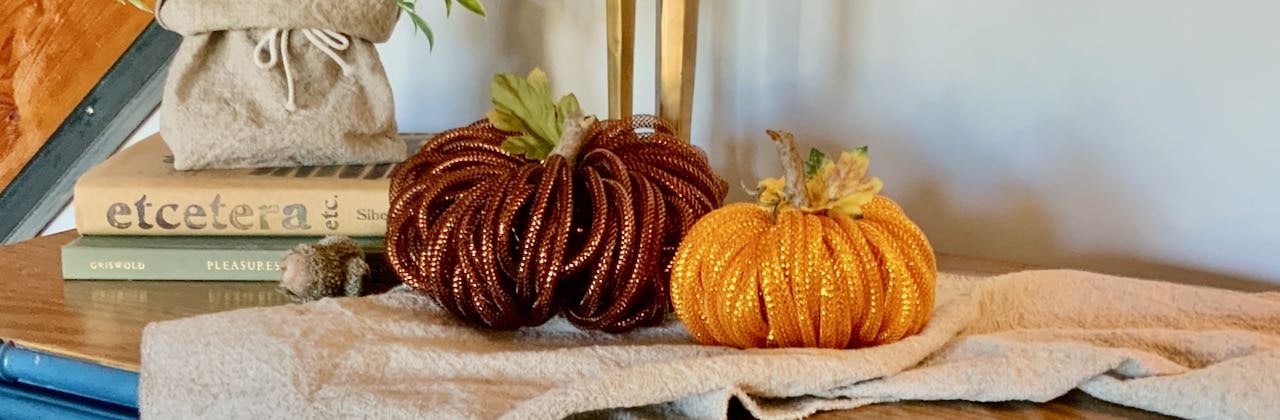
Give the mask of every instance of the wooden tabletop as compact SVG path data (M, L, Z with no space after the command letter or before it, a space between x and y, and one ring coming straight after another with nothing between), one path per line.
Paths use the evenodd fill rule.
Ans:
M96 362L108 366L135 371L139 370L141 333L147 323L253 306L279 305L289 301L286 297L276 292L274 283L254 282L138 282L116 281L62 281L60 264L60 247L78 236L75 232L67 232L0 248L0 308L0 337L25 347Z
M78 236L74 231L0 248L0 319L0 337L26 347L133 371L139 370L142 328L148 323L246 307L284 304L288 301L270 282L167 282L63 281L60 272L60 247ZM1077 391L1045 404L1022 402L991 403L951 402L913 402L876 405L849 411L822 413L820 418L837 418L851 415L877 417L923 416L947 418L1159 418L1156 414L1103 402ZM942 255L938 263L943 270L954 273L989 275L1029 269L1024 265Z

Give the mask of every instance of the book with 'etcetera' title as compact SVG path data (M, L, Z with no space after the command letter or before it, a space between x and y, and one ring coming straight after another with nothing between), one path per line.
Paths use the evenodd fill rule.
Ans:
M389 197L389 179L395 164L285 167L277 168L180 171L173 168L171 151L157 133L119 152L83 175L76 183L74 205L77 229L83 235L204 236L322 236L326 235L381 236L385 234ZM418 150L429 136L407 135L410 151Z

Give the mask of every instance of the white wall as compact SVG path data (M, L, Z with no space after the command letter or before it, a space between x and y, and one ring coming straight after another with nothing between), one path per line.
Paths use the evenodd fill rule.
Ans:
M60 212L50 223L40 235L47 235L67 231L75 228L75 213L73 208L66 206ZM128 147L141 140L159 131L159 123L157 113L153 112L151 116L146 119L141 126L139 126L121 146L121 149Z
M1280 247L1275 157L1280 155L1280 26L1280 3L1265 1L1137 0L1125 1L971 0L960 2L917 0L703 0L693 142L709 150L716 167L734 185L779 172L762 132L766 128L790 128L803 140L832 150L866 144L872 149L873 172L887 182L886 194L898 199L923 226L939 251L1187 280L1209 275L1280 283L1280 262L1271 254ZM381 51L396 94L402 131L438 131L480 118L487 107L487 84L492 71L524 71L537 64L549 71L557 90L576 92L587 110L606 111L603 2L576 0L486 0L491 16L485 21L460 12L446 21L442 10L428 9L427 17L436 29L437 48L431 54L406 21ZM654 0L640 1L638 38L637 110L651 111Z

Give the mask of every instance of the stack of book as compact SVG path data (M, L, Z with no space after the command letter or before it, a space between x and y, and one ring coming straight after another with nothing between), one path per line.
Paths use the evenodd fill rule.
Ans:
M81 177L75 187L74 209L80 238L62 248L63 278L90 280L195 280L274 281L280 278L280 262L294 245L317 240L326 235L348 235L364 245L376 275L387 268L382 255L388 206L388 186L393 164L217 170L178 171L173 168L171 151L157 134L113 155ZM407 136L411 151L421 146L426 136Z

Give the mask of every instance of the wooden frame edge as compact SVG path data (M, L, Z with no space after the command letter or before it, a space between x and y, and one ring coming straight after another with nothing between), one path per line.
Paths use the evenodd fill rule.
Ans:
M636 12L636 0L607 0L606 13L607 31L609 118L614 119L629 117L633 115L633 96Z
M691 124L693 105L694 82L697 48L699 0L658 0L658 75L657 85L658 95L657 99L659 116L675 125L679 137L687 142L691 140Z
M0 194L0 243L12 243L36 237L56 217L60 209L70 202L75 181L93 165L111 155L156 108L160 102L169 61L182 38L160 27L153 20L62 123L10 184Z

